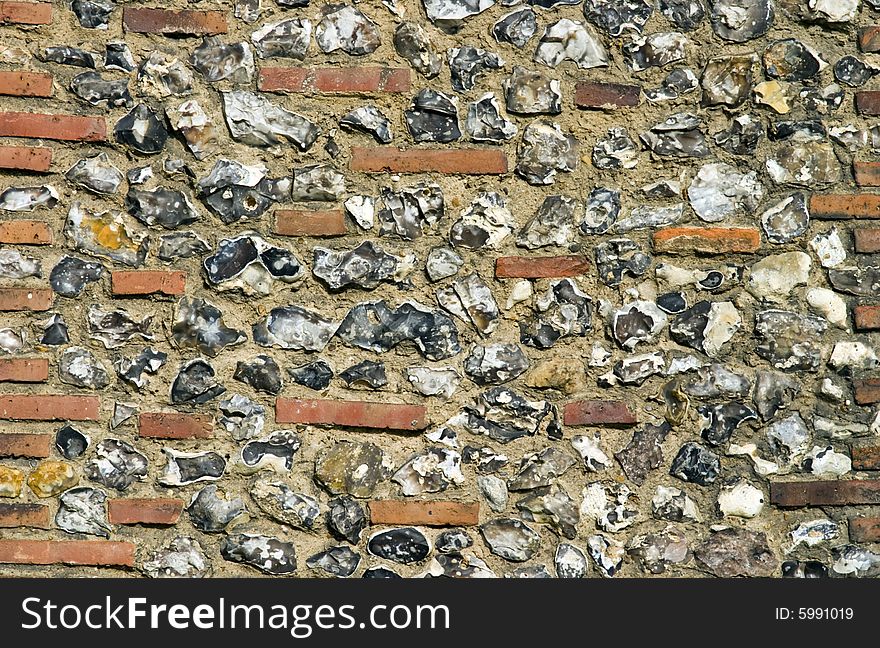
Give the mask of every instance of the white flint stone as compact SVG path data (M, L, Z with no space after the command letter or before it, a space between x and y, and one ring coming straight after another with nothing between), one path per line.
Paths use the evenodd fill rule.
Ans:
M810 257L805 253L796 251L766 257L752 265L747 289L757 298L771 302L780 303L789 299L795 287L806 284L808 280L811 263Z
M823 317L831 323L839 328L846 329L848 322L848 309L845 300L836 292L827 288L811 288L806 291L805 296L808 305L813 312Z
M733 166L723 163L712 163L703 165L687 190L691 205L699 217L706 222L717 222L741 210L752 212L760 201L764 192L763 187L757 179L757 173L752 171L742 174Z
M534 56L535 61L554 68L565 60L573 61L580 69L608 66L609 60L608 55L600 39L586 26L580 22L567 19L562 19L547 27Z
M764 494L760 489L745 481L740 481L735 484L722 487L718 500L719 508L722 514L726 516L746 518L754 518L760 514L764 505Z
M813 250L819 259L821 265L825 268L834 268L840 266L846 259L846 251L836 227L825 233L819 233L810 241L810 245Z
M852 369L870 369L876 367L878 363L878 359L874 349L863 343L858 341L850 341L845 340L835 342L828 364L836 370L847 368Z
M851 471L852 469L852 463L850 457L845 454L836 452L832 446L814 446L808 454L806 458L810 463L812 474L825 478L830 477L839 477Z

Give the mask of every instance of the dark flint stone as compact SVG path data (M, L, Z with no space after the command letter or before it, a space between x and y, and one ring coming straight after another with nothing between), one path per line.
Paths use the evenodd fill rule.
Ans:
M259 465L266 455L283 459L285 468L289 471L292 467L293 457L301 446L302 442L298 435L291 431L283 430L274 431L266 440L257 440L246 443L242 449L241 454L242 461L246 466L253 467Z
M595 258L600 279L608 286L617 286L621 284L625 274L635 278L644 275L650 266L652 259L649 255L643 253L638 245L630 239L620 238L622 239L612 239L596 246L595 251Z
M276 57L303 60L307 53L311 38L311 25L309 21L304 21L299 18L291 18L271 25L266 25L251 36L255 48L260 58L271 58Z
M130 188L126 196L126 207L129 213L141 222L147 225L159 225L167 229L172 229L195 222L198 218L198 214L194 210L187 196L181 192L160 187L152 190Z
M132 105L132 97L128 88L128 78L113 80L106 80L97 72L90 71L79 74L71 80L70 89L79 98L94 106L117 107Z
M339 377L346 382L349 387L362 385L374 389L378 389L388 384L384 363L365 360L339 373Z
M51 46L46 48L38 58L42 61L93 69L96 68L96 62L95 55L79 48L67 46Z
M684 293L680 292L671 292L658 296L656 300L657 306L663 311L670 314L675 314L683 312L687 307L687 302Z
M874 68L854 56L848 55L842 57L834 64L833 68L834 78L839 82L850 87L861 87L871 79L876 72Z
M821 562L814 560L801 561L793 560L787 560L782 563L781 568L781 573L783 578L828 578L830 575L828 568Z
M720 471L720 461L716 454L694 442L687 442L680 449L671 465L670 474L684 481L695 483L703 486L707 486L715 481Z
M67 326L63 318L60 314L52 314L44 326L44 331L40 343L52 346L57 346L69 343L69 338Z
M438 75L442 66L442 61L436 53L429 34L422 26L415 22L402 22L395 31L393 39L394 46L398 54L404 59L416 70L426 78L432 78Z
M159 243L157 255L160 260L166 261L170 261L195 257L199 257L210 251L209 245L194 232L188 231L166 234L159 237Z
M203 38L202 43L195 48L190 58L190 64L209 82L216 82L227 78L234 83L245 83L249 81L253 73L253 56L248 45L243 42L224 44L218 36L209 36Z
M347 577L352 575L356 570L361 560L361 556L346 545L331 548L325 551L316 554L308 558L306 562L307 566L313 569L319 569L333 576L340 577Z
M327 526L333 536L341 540L345 540L354 545L358 544L362 531L367 527L367 522L364 509L355 499L347 495L343 495L333 499L328 503Z
M713 30L722 39L737 43L742 43L759 37L767 33L774 21L775 14L773 0L711 0L711 12L710 19Z
M431 360L443 360L458 354L461 350L454 321L440 311L432 311L409 302L402 303L397 309L390 309L385 301L359 303L351 309L338 328L336 335L347 344L381 353L387 351L405 341L412 341L423 356Z
M314 312L295 305L273 308L267 317L253 325L252 330L254 340L259 346L310 351L321 351L328 343L338 328L338 324Z
M382 283L393 280L399 264L399 258L388 253L371 241L367 240L351 250L335 251L319 247L314 248L313 274L324 282L330 290L337 291L352 287L367 289L373 289Z
M801 389L801 384L797 377L790 377L784 374L768 371L758 371L756 377L756 381L753 399L757 410L763 420L768 421L774 418L777 412L791 404Z
M497 453L492 449L488 447L483 447L479 448L472 446L465 446L461 452L463 464L469 464L473 465L476 471L481 474L491 474L497 472L506 466L509 462L508 456Z
M162 151L168 138L168 132L164 122L164 118L160 118L154 111L142 102L136 106L116 123L114 131L116 140L141 154L150 155L158 153Z
M461 133L458 123L457 109L450 97L440 92L425 88L420 91L413 100L411 108L404 111L404 115L407 127L416 142L432 142L445 143L455 141L461 137Z
M104 266L97 262L88 262L75 257L63 256L53 268L49 276L50 284L54 292L65 297L78 297L87 284L101 280L104 272Z
M410 564L424 560L429 554L431 549L430 544L424 534L412 527L403 527L377 533L370 538L367 545L368 551L375 556L403 564Z
M495 39L500 42L506 42L521 48L526 44L537 31L537 22L535 12L527 6L505 15L493 25L492 32Z
M89 444L88 438L80 431L70 425L65 425L56 432L55 445L59 452L67 459L74 459L79 457L84 454Z
M476 344L464 361L464 371L474 382L480 385L499 384L512 380L526 371L529 366L528 358L521 348L515 344L498 343L485 346Z
M473 545L473 538L463 529L450 529L439 534L435 540L435 547L438 552L446 554L455 553L459 553L460 551Z
M217 479L221 477L225 471L226 461L216 452L208 451L189 457L184 456L168 457L169 462L174 462L179 469L180 479L180 484L183 485L207 478Z
M506 443L525 436L533 436L543 429L551 438L562 434L556 407L545 401L530 401L510 389L503 387L494 387L480 394L474 406L465 406L462 412L464 425L472 434L484 434L497 442Z
M381 207L376 214L381 235L395 234L407 240L413 240L422 236L424 225L434 225L444 214L444 196L439 186L431 184L421 184L398 191L383 187L381 194Z
M498 55L488 51L470 46L463 46L449 50L449 64L451 76L451 84L453 89L458 92L464 92L472 89L475 85L477 77L489 70L495 70L503 68L503 62Z
M390 569L383 567L373 567L364 571L361 578L370 579L400 579L402 577Z
M223 324L221 311L215 306L201 299L195 298L183 297L178 304L171 330L172 337L177 345L185 348L196 347L200 352L212 357L216 356L225 347L243 342L246 338L245 334L241 331L228 327Z
M207 361L197 358L187 363L181 368L171 387L171 404L203 404L217 397L226 391L225 387L215 380L215 372L213 368Z
M233 378L250 386L258 391L263 391L274 395L279 393L282 388L282 380L279 366L272 357L265 355L258 355L249 361L238 361Z
M291 543L276 538L260 535L236 534L225 537L221 542L220 547L221 556L228 561L246 564L268 574L275 575L281 575L293 573L296 569L296 559L295 546Z
M714 137L715 143L726 151L735 155L753 155L763 134L763 129L760 121L752 118L748 115L743 115L732 120L728 128L718 133Z
M111 14L115 7L114 3L109 0L72 0L71 5L71 9L77 17L81 26L85 28L96 29L106 28L108 26Z
M659 7L662 14L675 25L675 27L683 31L691 31L697 28L704 19L706 14L705 8L703 4L703 0L660 0Z
M371 135L380 143L390 143L393 138L391 130L391 123L381 110L375 106L364 106L355 109L349 112L342 117L339 122L341 127L363 132Z
M269 206L274 198L271 189L271 180L265 178L262 172L249 168L234 160L220 159L214 165L208 175L198 180L199 195L205 204L227 224L246 218L252 219L261 216Z
M825 319L781 310L766 310L756 314L755 333L759 342L756 351L758 355L771 363L775 368L787 371L817 371L822 361L822 336L828 328L828 323Z
M663 462L662 444L672 429L669 423L664 421L659 425L647 425L642 429L635 431L628 444L614 455L628 478L638 485L643 484L650 472L660 467Z
M97 457L86 464L84 470L87 477L91 480L120 491L124 491L135 482L146 476L148 472L148 459L127 442L116 439L105 439L96 445L96 453Z
M617 220L621 209L620 191L603 187L596 187L588 194L584 219L580 224L580 229L583 234L605 234Z
M703 300L698 302L691 307L677 315L669 325L670 338L678 344L700 351L704 351L704 333L709 321L709 315L713 302Z
M517 127L502 115L494 94L489 93L478 100L468 104L468 111L465 124L466 131L471 139L475 141L486 141L498 143L510 139L516 135Z
M104 68L128 72L133 71L136 67L128 44L121 42L109 42L105 44L105 53Z
M538 348L551 348L561 337L583 337L590 331L592 319L592 300L580 291L572 279L566 278L552 283L547 292L539 301L544 301L536 307L536 315L529 320L520 322L520 343Z
M314 390L319 391L326 389L334 375L333 371L328 363L323 360L318 360L314 362L294 368L288 368L287 373L296 384L302 385Z
M833 288L837 291L847 294L865 297L875 297L880 286L880 267L870 266L863 266L828 270L828 276Z
M240 498L228 499L218 497L218 486L211 484L198 491L187 508L192 524L201 531L208 533L215 533L223 531L228 524L246 512L245 502Z
M547 524L556 532L568 539L573 539L577 537L577 527L580 521L579 505L560 487L554 485L536 489L516 502L516 506L522 518L527 521Z
M706 276L697 283L698 287L704 290L711 291L717 290L723 287L725 280L724 274L717 270L713 270L708 272Z
M779 141L787 139L795 135L810 138L824 138L827 134L824 124L819 120L781 120L779 121L774 121L769 124L767 135L771 141Z
M774 42L765 49L763 56L763 63L767 76L787 81L802 81L814 77L820 72L821 66L820 58L800 41L795 39L785 39Z
M712 446L721 446L727 443L738 427L745 421L757 419L755 411L740 402L728 402L728 403L709 405L701 405L697 407L698 412L707 420L700 436Z
M705 141L705 133L698 127L703 123L700 118L689 113L678 113L655 125L648 131L640 135L641 141L654 153L663 157L705 157L709 155L709 151Z
M585 0L583 11L587 19L609 35L617 37L625 31L641 32L654 10L654 4L652 0Z
M151 347L142 350L134 359L122 358L117 359L114 363L118 376L127 383L137 388L143 388L146 384L146 380L143 376L144 372L155 374L164 364L168 357L166 353Z

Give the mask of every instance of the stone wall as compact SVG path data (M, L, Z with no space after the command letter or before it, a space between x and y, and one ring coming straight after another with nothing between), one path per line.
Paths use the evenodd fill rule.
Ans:
M78 0L71 3L0 2L0 211L0 574L31 576L561 576L862 576L880 573L880 479L877 358L880 199L870 187L880 186L880 93L869 90L880 67L879 1L873 0L639 0L373 0L344 4L304 0L246 0L163 4Z

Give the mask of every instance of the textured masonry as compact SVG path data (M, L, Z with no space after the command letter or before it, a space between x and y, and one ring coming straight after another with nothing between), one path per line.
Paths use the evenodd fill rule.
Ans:
M880 111L880 2L876 0L382 0L240 0L115 3L0 2L0 575L404 577L879 576L880 566Z

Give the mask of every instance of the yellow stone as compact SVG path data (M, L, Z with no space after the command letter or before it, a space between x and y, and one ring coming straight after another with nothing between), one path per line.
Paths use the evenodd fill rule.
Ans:
M758 103L768 106L778 113L783 114L788 113L791 109L788 103L785 90L781 84L775 80L759 83L754 88L754 92Z
M526 382L528 386L540 389L546 388L555 389L569 395L581 392L586 390L585 370L583 362L574 358L560 358L558 359L546 360L538 364L527 376Z
M41 462L38 466L29 476L27 482L29 487L38 497L45 498L54 496L78 484L78 477L72 464L61 461L48 460Z
M0 466L0 497L8 497L15 498L19 496L21 492L24 483L25 473L21 470L17 468L9 466Z

